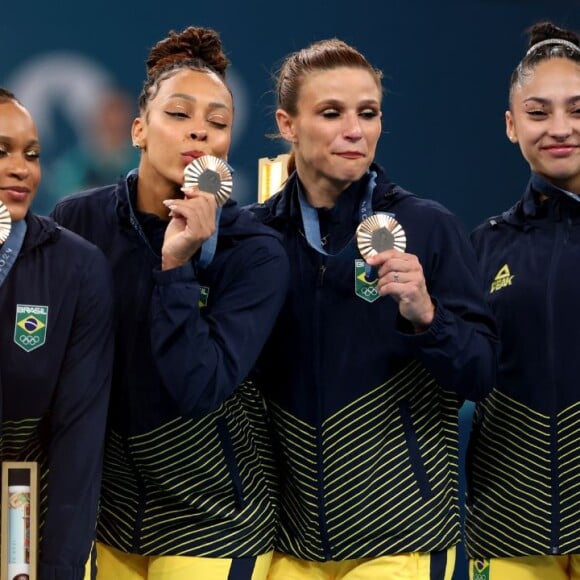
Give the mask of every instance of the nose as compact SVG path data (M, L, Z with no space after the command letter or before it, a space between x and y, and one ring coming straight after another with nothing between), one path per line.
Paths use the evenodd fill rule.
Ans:
M20 179L23 179L27 177L29 173L29 166L26 159L20 155L11 155L9 159L8 170L10 174Z
M551 122L549 128L549 134L554 138L560 140L564 140L568 138L572 133L572 125L568 116L564 111L553 113Z
M195 127L190 130L189 137L194 140L198 140L203 141L207 139L207 131L205 128L199 127Z
M362 130L359 118L357 114L346 115L345 121L344 134L345 138L352 140L357 140L361 138L362 134Z

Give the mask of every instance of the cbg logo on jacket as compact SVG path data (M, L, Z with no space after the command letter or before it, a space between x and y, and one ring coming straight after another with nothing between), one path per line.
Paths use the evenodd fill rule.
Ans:
M17 304L16 309L15 329L14 336L14 342L24 350L29 352L41 346L45 343L47 326L48 310L48 306L38 305L25 305Z

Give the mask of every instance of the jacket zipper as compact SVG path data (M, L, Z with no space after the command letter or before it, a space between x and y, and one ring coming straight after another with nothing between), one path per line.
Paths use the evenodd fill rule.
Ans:
M550 440L552 512L550 553L557 556L560 552L559 540L560 503L558 465L558 438L557 407L558 401L555 386L555 362L556 358L554 342L554 319L551 305L555 303L553 292L553 282L557 265L559 261L561 244L565 243L566 231L562 228L567 227L556 221L556 234L554 240L553 252L548 280L547 299L547 338L550 374L552 378L551 399ZM568 220L564 223L568 226Z
M316 286L316 301L315 305L317 314L315 318L314 339L314 344L316 349L315 382L317 390L317 411L316 424L317 451L318 501L319 506L318 513L320 538L325 559L330 560L332 556L329 537L326 522L326 511L324 487L323 463L323 453L322 420L324 404L323 391L321 387L321 334L320 307L323 300L323 290L324 278L327 267L325 263L326 259L323 255L318 272Z

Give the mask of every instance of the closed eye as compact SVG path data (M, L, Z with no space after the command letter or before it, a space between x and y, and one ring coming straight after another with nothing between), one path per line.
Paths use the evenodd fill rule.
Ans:
M366 119L372 119L378 116L379 115L379 111L377 110L371 109L367 109L363 111L361 111L360 116Z
M546 112L542 110L530 110L526 112L529 116L536 118L542 118L547 116Z
M169 116L175 118L189 118L189 116L187 113L180 111L166 111L165 113Z

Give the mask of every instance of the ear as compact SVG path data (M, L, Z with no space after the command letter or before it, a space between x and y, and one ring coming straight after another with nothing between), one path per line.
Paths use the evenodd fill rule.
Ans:
M145 149L145 142L146 130L143 121L141 117L136 117L133 122L131 129L132 140L133 146L134 146L140 149Z
M506 134L509 140L513 143L517 143L518 141L517 135L514 122L512 113L509 110L505 112Z
M282 137L291 143L296 143L297 141L295 129L294 122L292 118L287 112L282 109L278 109L276 112L276 120L280 134L282 135Z

